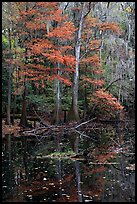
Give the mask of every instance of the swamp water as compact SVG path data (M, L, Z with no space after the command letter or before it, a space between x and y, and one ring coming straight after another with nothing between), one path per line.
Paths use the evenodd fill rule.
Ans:
M80 137L77 143L77 149L79 157L73 152L69 136L53 136L40 138L36 138L28 136L5 135L2 140L2 196L3 202L135 202L135 192L134 143L133 144L134 136L133 132L123 134L123 138L126 139L119 148L117 145L119 137L113 130L113 141L110 139L112 135L110 133L109 136L109 140L111 144L108 145L108 138L105 139L98 144L94 145L93 141L88 138ZM100 138L108 134L102 132ZM109 156L108 161L104 155ZM108 151L109 148L109 154L104 151ZM85 154L86 150L89 154ZM107 131L112 134L112 131Z

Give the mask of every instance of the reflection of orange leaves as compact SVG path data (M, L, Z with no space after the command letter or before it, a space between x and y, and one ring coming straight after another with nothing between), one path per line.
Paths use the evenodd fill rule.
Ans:
M63 178L64 182L72 181L72 180L74 177L74 175L67 175Z
M79 7L74 7L70 9L73 11L80 11L82 9Z
M109 161L107 160L114 159L116 155L116 153L114 152L110 152L106 154L101 154L96 156L96 158L98 161L103 163Z
M61 197L56 199L56 202L69 202L69 197L65 196L67 195L62 195Z
M91 173L98 173L102 172L106 170L106 167L102 166L100 166L100 167L92 169Z
M63 195L59 198L56 199L56 202L78 202L78 195L77 192L74 196L73 194L69 196L65 195Z
M98 201L98 199L99 201L101 197L104 190L105 180L102 176L98 176L100 177L97 177L94 183L91 182L89 186L84 186L83 189L83 194L86 194L87 196L91 196L93 197L94 195L94 199Z
M91 175L95 173L95 174L98 173L102 172L106 170L106 167L103 166L99 166L99 167L91 169L89 168L83 168L85 169L85 173L82 175L86 175L87 177L87 175Z

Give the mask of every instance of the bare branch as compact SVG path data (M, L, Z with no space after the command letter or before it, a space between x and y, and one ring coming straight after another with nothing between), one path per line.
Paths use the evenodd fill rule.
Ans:
M45 122L36 112L34 108L33 106L33 108L34 112L36 116L40 119L40 123L45 126L49 128L51 127L46 123Z
M65 7L64 9L65 11L68 6L70 2L67 2L66 6Z
M94 141L98 141L94 139L89 136L84 134L81 132L77 130L74 131L76 132L82 136L86 137Z
M96 117L92 119L84 122L80 124L75 127L76 128L80 127L80 126L88 123L96 119Z
M88 9L87 13L84 15L84 18L90 13L91 9L91 2L89 2Z
M123 80L122 78L118 78L118 79L113 80L115 81L110 82L110 83L105 89L105 91L109 89L112 85L112 84L116 82L116 81Z

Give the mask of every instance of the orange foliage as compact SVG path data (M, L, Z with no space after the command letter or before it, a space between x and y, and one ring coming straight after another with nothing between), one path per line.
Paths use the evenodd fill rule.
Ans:
M110 107L114 107L115 109L119 110L123 109L123 106L121 106L118 100L116 99L118 98L113 97L113 95L109 93L108 93L102 89L101 90L97 90L95 94L94 95L95 97L101 100L102 100L103 103L110 106Z
M85 77L85 78L82 79L83 82L88 82L94 85L100 86L104 85L104 80L98 80Z
M88 46L90 50L93 50L91 51L96 50L100 47L101 43L101 40L91 40L93 41L89 42L89 46Z
M48 80L51 81L57 79L65 83L70 86L72 84L67 73L70 73L74 71L75 57L70 54L70 50L73 48L69 45L67 45L68 40L72 39L74 31L76 30L72 22L67 21L67 15L63 14L62 16L62 10L58 8L59 2L36 2L34 7L34 3L28 2L23 2L22 4L18 4L21 6L21 10L19 14L18 20L20 27L18 30L18 36L22 39L23 45L27 50L21 53L20 58L16 59L16 63L18 64L20 63L21 70L19 74L21 76L28 76L26 80L31 80L36 81L36 85L38 88L38 81L42 79L41 84L42 88L44 88L44 80ZM29 63L21 61L25 57L30 58ZM50 66L46 68L45 64L53 64ZM24 27L21 27L20 21L23 23ZM24 41L24 34L26 39ZM58 72L59 69L62 72ZM58 62L58 67L56 66ZM46 27L49 26L49 28Z
M96 104L99 109L99 110L103 112L104 116L106 115L108 116L113 115L114 112L115 114L115 111L119 111L120 112L123 108L123 106L121 106L118 100L116 99L118 98L113 97L113 95L107 92L102 89L98 90L93 94L94 99L93 97L91 100L92 103Z
M75 29L76 30L72 22L65 22L63 23L62 24L62 25L57 27L54 29L52 29L54 30L48 33L50 34L47 34L47 37L51 38L52 37L62 38L60 39L63 40L69 39L69 40L73 38L72 33L74 33Z
M107 30L111 30L116 33L119 34L120 34L120 29L117 23L111 22L105 23L107 22L103 22L99 24L98 23L98 28L103 31Z
M98 24L98 19L96 18L92 18L89 16L87 16L84 20L84 27L83 25L85 31L87 29L89 32L89 28L92 28L97 26Z
M82 71L86 71L85 72L81 78L81 82L83 87L87 87L91 84L97 86L93 89L100 87L98 86L102 87L104 84L104 80L100 79L97 76L97 79L93 79L93 74L98 76L102 74L104 71L101 67L100 57L97 54L101 45L101 40L96 39L95 35L93 35L97 32L91 28L98 28L98 29L103 31L108 30L112 31L118 34L120 34L120 29L117 23L111 22L105 23L107 22L99 22L98 19L87 16L84 20L82 37L83 43L81 51L83 53L85 52L87 54L83 54L81 61L80 64L81 68L82 66ZM112 96L112 94L110 94L101 89L102 90L97 90L93 95L93 99L90 99L91 103L92 103L96 104L99 109L104 112L106 112L105 111L110 113L116 110L120 110L124 108L120 105L120 104L117 99ZM91 51L94 54L90 55ZM91 74L91 78L89 77ZM97 68L98 66L98 69L94 69Z
M91 64L96 67L99 67L100 65L100 59L98 55L96 54L94 54L94 55L90 57L84 58L81 60L81 64L86 64L84 63Z

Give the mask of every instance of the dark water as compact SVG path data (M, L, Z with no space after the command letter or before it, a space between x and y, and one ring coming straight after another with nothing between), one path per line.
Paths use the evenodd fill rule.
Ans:
M126 149L124 154L120 152L122 150L113 147L111 151L120 151L113 159L103 165L103 160L97 163L92 157L95 153L91 151L91 158L83 157L85 149L95 150L95 144L85 138L79 138L79 142L77 142L77 152L81 155L77 160L74 156L73 159L69 159L69 154L72 153L72 146L70 140L64 136L61 137L57 136L51 136L53 137L39 139L25 136L17 137L13 135L5 135L2 142L2 194L3 202L77 202L135 202L135 172L133 167L134 161L134 146L127 143ZM60 152L66 152L62 157L58 155L51 158L45 157L48 155L57 151ZM99 150L102 147L99 143L96 155L100 155ZM127 146L130 146L127 152ZM107 142L104 142L104 147Z

